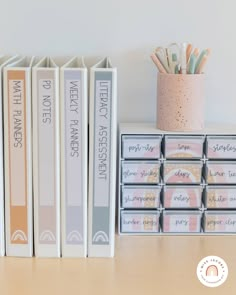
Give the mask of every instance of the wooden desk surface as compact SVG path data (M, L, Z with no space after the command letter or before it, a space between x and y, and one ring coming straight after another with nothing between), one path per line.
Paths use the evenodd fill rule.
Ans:
M152 237L116 236L116 255L114 259L96 259L92 258L86 259L54 259L14 258L6 257L0 259L0 294L6 295L17 294L27 295L50 294L64 295L74 294L78 295L87 294L131 295L174 294L201 294L225 294L230 295L236 293L236 236L207 237L173 236ZM228 265L229 273L227 281L221 286L217 288L208 288L201 285L196 276L196 268L199 261L204 257L209 255L216 255L222 257Z

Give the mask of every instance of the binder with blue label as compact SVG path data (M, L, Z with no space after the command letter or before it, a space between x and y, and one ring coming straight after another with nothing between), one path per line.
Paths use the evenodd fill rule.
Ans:
M88 256L93 257L110 257L114 256L115 215L116 173L116 157L117 103L117 69L113 68L109 59L107 57L91 68L90 77L90 125L89 129L90 133L89 150L89 223L88 246Z

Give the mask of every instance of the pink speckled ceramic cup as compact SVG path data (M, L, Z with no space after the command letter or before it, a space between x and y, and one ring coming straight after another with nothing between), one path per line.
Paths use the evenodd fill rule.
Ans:
M193 74L195 75L188 74L184 75L178 74L160 74L159 72L157 82L157 128L168 131L197 131L204 128L204 107L205 95L204 86L205 74Z

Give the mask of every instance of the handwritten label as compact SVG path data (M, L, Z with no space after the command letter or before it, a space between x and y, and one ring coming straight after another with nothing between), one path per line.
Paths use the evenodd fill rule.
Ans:
M206 197L207 203L207 207L210 208L236 208L236 187L235 189L225 188L219 188L217 189L209 189L208 188Z
M200 163L187 164L181 163L170 163L166 162L164 165L164 181L167 183L184 183L182 184L189 183L200 183L201 181L201 174L202 174L201 170L202 164Z
M208 158L223 158L221 159L228 158L232 158L230 159L236 158L236 137L234 138L230 138L226 137L222 139L223 138L212 138L208 137L207 142L207 154Z
M234 214L230 213L222 214L216 214L218 213L212 214L206 214L205 217L205 228L204 226L205 232L236 232L236 211Z
M149 188L123 188L122 195L122 206L125 208L155 208L159 207L160 201L160 188L153 188L155 189Z
M166 232L200 232L200 225L201 215L193 214L180 214L175 213L171 214L167 214L163 216L163 231Z
M139 233L146 232L159 232L159 213L139 213L141 214L135 213L123 213L121 216L121 230L123 233L128 232L134 233L137 232L141 232Z
M195 188L178 188L176 187L174 188L169 187L165 189L164 194L164 206L167 208L199 208L201 205L201 187Z
M122 166L122 182L125 183L158 183L159 181L159 169L160 165L159 162L155 163L130 163L124 162Z
M208 170L207 179L208 183L229 183L233 184L234 182L236 185L236 164L217 163L214 164L208 163Z
M147 137L136 137L138 136L133 137L123 136L122 141L123 139L123 157L128 159L129 158L159 158L160 156L160 147L161 137L155 137L151 138Z
M168 136L166 136L165 141L165 157L170 159L171 158L192 158L199 159L202 157L203 151L203 137L189 138L189 139L185 137L172 138Z

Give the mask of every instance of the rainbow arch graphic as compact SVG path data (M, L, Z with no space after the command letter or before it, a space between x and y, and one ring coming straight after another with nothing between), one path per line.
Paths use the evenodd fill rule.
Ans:
M27 241L27 237L25 233L23 233L25 232L21 230L17 230L12 234L11 239L13 241L19 241L17 240L22 241Z
M107 234L103 231L98 231L98 233L97 231L93 237L93 242L109 242L109 239Z
M43 231L40 235L40 237L39 240L42 241L47 241L49 242L56 241L55 235L51 232L53 231L47 230Z

